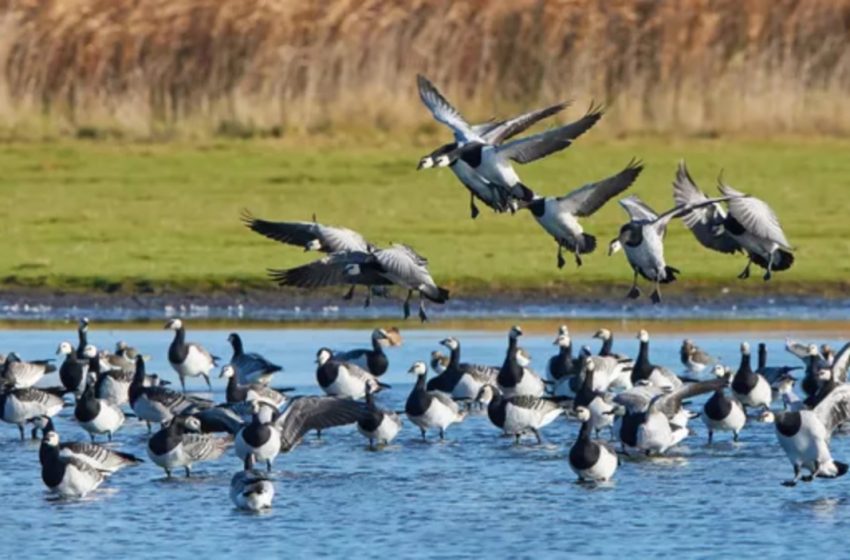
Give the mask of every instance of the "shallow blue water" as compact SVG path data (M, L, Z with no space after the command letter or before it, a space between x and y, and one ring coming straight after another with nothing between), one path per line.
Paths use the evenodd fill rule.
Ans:
M0 423L0 495L5 517L0 536L0 557L98 558L123 557L176 558L270 555L293 557L562 557L566 554L612 556L661 554L691 557L794 557L819 553L844 556L850 520L850 478L802 484L791 490L779 485L792 471L775 440L772 426L753 423L745 427L740 445L732 445L724 433L713 447L705 447L705 430L699 418L691 424L696 433L665 459L624 461L611 485L595 488L577 485L567 463L568 446L577 432L577 424L560 420L544 430L545 445L515 445L500 436L485 417L477 416L449 429L448 441L421 443L418 431L408 422L396 442L381 452L369 452L362 437L352 428L329 430L320 442L312 438L277 461L275 509L260 516L234 511L228 496L229 477L241 467L232 453L215 462L196 465L194 478L168 481L151 462L117 473L89 498L76 502L50 502L40 479L36 442L20 443L15 427ZM344 330L252 330L242 333L247 347L283 364L287 371L276 378L276 385L291 384L314 394L313 361L318 346L359 347L368 339L368 332ZM506 344L502 333L408 331L403 346L389 350L391 369L384 379L394 387L382 397L386 406L401 409L410 387L408 368L415 359L425 359L444 334L459 336L466 360L499 364ZM123 338L153 356L150 369L174 378L165 360L170 331L98 331L95 326L89 340L106 347ZM73 331L0 331L0 348L31 358L50 356L62 339L76 340ZM707 351L737 364L739 333L693 336ZM116 438L116 447L146 457L144 428L131 419ZM652 361L675 366L682 335L653 337ZM221 356L228 357L227 331L191 331L188 336ZM552 351L551 335L523 337L539 371ZM772 351L771 364L794 363L795 358L781 351L781 333L764 333ZM88 437L68 419L71 409L64 410L56 426L65 440ZM838 435L831 444L836 458L850 460L850 439ZM638 346L631 333L618 333L617 350L634 354ZM216 378L215 398L223 400L223 384ZM195 380L189 388L203 389Z

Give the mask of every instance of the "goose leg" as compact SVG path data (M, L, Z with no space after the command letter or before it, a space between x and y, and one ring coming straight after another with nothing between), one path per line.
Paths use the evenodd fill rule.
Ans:
M637 285L638 277L638 272L636 268L634 271L633 284L630 290L627 295L627 298L631 299L635 299L640 298L641 292Z
M370 286L368 287L367 288L367 295L364 304L364 308L368 308L371 306L372 298L372 287ZM353 286L352 289L353 291Z
M744 269L738 276L739 279L745 279L749 278L750 274L750 267L752 263L752 259L750 258L749 257L747 264Z
M90 433L90 437L91 443L95 443L95 437L94 433Z
M713 430L708 430L708 444L709 446L712 445L713 441Z
M655 287L651 295L651 301L655 304L659 304L661 301L660 289L660 285L658 281L655 282Z
M207 385L210 392L212 392L212 388L210 378L208 374L204 373L205 374L202 374L205 381Z
M186 466L185 468L185 472L186 478L190 478L191 476L191 471L189 466Z
M409 290L406 298L403 305L404 315L404 319L405 319L409 318L410 314L410 301L412 298L413 290Z
M737 443L739 440L739 433L738 431L734 431L733 434L733 441Z
M580 254L578 246L577 246L574 253L574 256L577 267L581 267L583 263Z
M355 285L352 285L348 291L343 297L344 300L350 300L353 298L355 291Z
M112 432L107 432L108 442L112 443Z
M426 431L424 428L420 428L422 439L423 441L427 441Z
M536 428L532 428L531 432L535 435L538 445L542 445L542 438L539 432Z
M563 253L563 247L559 242L558 246L557 257L557 265L559 269L563 268L565 265L565 260L562 253Z
M763 277L764 281L769 281L772 276L772 269L774 258L775 253L771 250L768 260L766 273Z
M172 476L171 469L165 468L166 476L169 480Z
M183 375L180 375L179 377L181 385L182 391L184 393L186 392L185 381L185 379Z
M439 436L441 441L443 441L445 438L445 430L444 428L440 428Z
M470 207L471 217L472 219L476 219L479 214L479 211L475 203L474 195L470 192Z
M149 434L152 433L152 426L150 421L146 421L147 426L147 430Z
M267 472L271 472L272 470L272 462L270 459L266 461L267 465Z
M33 439L37 439L38 435L38 428L39 427L35 426L32 429L31 434L31 438Z
M794 478L790 480L782 481L782 485L787 487L791 487L795 486L800 478L801 474L801 469L800 465L796 464L794 466Z
M369 449L373 451L375 450L374 438L369 438Z
M515 433L515 445L519 445L520 444L521 436L518 432L516 435Z
M321 441L322 433L321 429L317 429L316 432L316 439Z
M20 435L20 440L23 441L25 440L25 429L23 424L18 424L18 427Z
M420 321L424 323L428 320L428 318L425 312L425 309L424 302L420 291L419 302L419 306L418 315L420 319Z

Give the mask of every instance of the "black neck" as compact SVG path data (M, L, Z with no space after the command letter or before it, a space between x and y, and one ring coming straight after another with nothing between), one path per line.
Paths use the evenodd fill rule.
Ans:
M231 343L233 350L233 356L236 357L244 353L241 337L235 333L231 335ZM180 342L182 343L182 339Z
M611 354L613 341L613 336L603 340L602 346L600 350L599 355L603 356L607 356Z

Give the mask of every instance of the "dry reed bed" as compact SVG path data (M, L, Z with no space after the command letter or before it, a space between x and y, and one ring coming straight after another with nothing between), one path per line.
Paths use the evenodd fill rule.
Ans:
M680 131L686 133L751 132L850 133L850 0L259 0L0 0L0 125L8 131L78 131L86 127L101 127L143 136L163 132L207 133L216 130L306 132L365 129L412 130L426 135L434 130L415 95L414 74L424 72L471 114L488 116L567 97L582 105L595 98L611 107L604 129L611 133L638 131Z

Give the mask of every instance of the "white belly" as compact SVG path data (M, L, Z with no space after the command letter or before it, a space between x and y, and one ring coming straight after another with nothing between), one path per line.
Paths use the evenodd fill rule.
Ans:
M98 398L104 399L116 405L121 405L128 402L129 395L128 395L130 383L126 383L118 381L108 375L101 386L101 391L97 394Z
M237 435L234 446L237 456L244 461L245 457L250 453L253 453L256 461L261 462L274 460L280 452L281 444L279 433L272 429L272 435L266 443L258 447L252 447L242 438L242 431Z
M674 444L672 431L669 422L665 416L661 413L649 413L645 422L637 429L637 445L640 450L661 453L662 453Z
M59 485L52 489L62 496L70 498L79 498L83 497L98 487L103 481L103 477L94 477L86 475L73 466L69 464L66 468L65 473Z
M210 370L213 368L213 364L205 354L201 352L194 346L190 346L185 360L181 363L171 363L172 366L181 377L195 377L203 375L208 375Z
M600 446L600 455L598 460L594 465L587 469L577 469L571 466L572 470L581 480L589 482L605 482L612 479L618 467L618 460L616 455L610 451L604 446Z
M545 391L545 385L541 378L526 368L521 379L517 385L511 388L502 388L504 396L508 398L516 396L528 396L539 397L544 395Z
M742 407L738 402L733 400L732 407L729 414L725 418L718 420L711 419L707 414L703 413L701 417L706 427L714 431L731 431L736 433L742 430L746 422L746 416Z
M372 432L368 432L364 430L358 425L358 430L364 437L386 443L391 442L397 435L401 428L401 424L398 418L395 418L388 414L385 415L377 429Z
M460 421L459 415L455 411L444 405L439 400L434 399L424 414L420 416L410 416L410 420L419 427L426 430L431 428L444 429L456 422Z
M470 375L464 373L453 390L451 396L456 399L467 399L474 400L478 395L483 385L483 384Z
M190 456L184 452L183 444L181 442L172 450L162 455L155 455L148 446L147 450L150 459L159 466L165 469L171 470L192 465L192 460Z
M125 417L122 411L116 406L111 404L104 400L101 400L101 408L100 412L93 420L85 422L81 422L81 425L87 432L95 434L113 434L124 424Z
M365 383L362 379L352 376L344 367L340 367L337 377L334 382L324 389L327 395L346 398L359 399L365 397Z
M763 407L768 408L773 400L771 388L768 382L760 375L757 383L749 393L745 395L735 392L735 395L742 404L752 407Z

